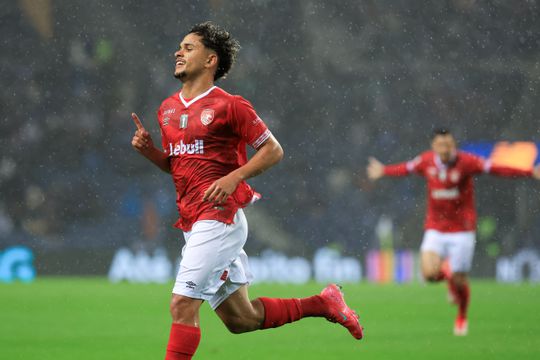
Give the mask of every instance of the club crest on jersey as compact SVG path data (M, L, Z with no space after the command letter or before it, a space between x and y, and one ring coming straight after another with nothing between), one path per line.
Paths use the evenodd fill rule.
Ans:
M201 116L200 119L202 124L206 126L207 126L213 121L214 117L214 110L212 109L205 109L201 112Z
M454 183L458 183L460 179L460 172L458 170L454 170L450 172L450 180Z
M188 114L182 114L180 117L179 128L183 129L187 128L188 122Z

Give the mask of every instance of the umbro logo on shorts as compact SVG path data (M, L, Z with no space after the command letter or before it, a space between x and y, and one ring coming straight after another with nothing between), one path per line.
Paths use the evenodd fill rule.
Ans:
M196 289L194 288L198 285L197 284L191 281L187 281L189 282L186 282L186 287L192 289Z

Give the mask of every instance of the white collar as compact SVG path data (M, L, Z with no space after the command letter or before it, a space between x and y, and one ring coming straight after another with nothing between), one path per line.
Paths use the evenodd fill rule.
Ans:
M218 86L213 86L205 92L199 95L192 99L188 102L184 99L181 92L179 94L179 98L186 108L187 108L192 104L197 101L206 96L213 90Z

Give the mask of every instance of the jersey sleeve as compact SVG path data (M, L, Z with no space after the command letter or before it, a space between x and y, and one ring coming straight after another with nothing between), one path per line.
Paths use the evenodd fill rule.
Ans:
M533 173L533 171L532 170L528 170L512 168L503 166L491 165L489 169L489 173L495 175L505 177L532 177Z
M472 154L466 153L461 153L466 159L465 165L466 163L465 169L468 174L473 175L484 173L488 173L490 170L490 162L483 158Z
M394 164L386 165L384 168L384 176L404 176L408 175L412 173L422 174L423 170L424 159L423 161L424 156L420 155L413 159L405 162Z
M231 124L234 132L241 137L241 139L255 149L257 149L271 136L271 132L261 118L257 114L250 103L246 100L239 96L236 96L233 107L233 116L231 120Z

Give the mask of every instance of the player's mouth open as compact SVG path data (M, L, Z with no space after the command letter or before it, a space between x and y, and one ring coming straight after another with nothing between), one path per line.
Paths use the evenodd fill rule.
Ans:
M178 66L185 65L185 61L180 59L177 59L175 65Z

